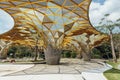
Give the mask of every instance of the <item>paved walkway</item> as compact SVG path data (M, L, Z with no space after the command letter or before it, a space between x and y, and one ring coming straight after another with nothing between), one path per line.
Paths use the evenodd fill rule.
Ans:
M45 74L41 75L30 75L16 76L12 76L0 77L0 80L83 80L83 79L81 75L67 74Z
M24 70L30 68L34 66L34 64L25 65L21 64L23 65L17 64L0 64L0 76L1 76L14 73Z
M61 63L60 65L54 65L40 64L36 64L31 68L27 68L29 69L22 70L18 72L6 75L6 76L10 76L23 75L32 75L47 74L80 74L84 71L86 71L94 69L98 69L104 67L104 66L100 64L95 62L96 61L86 62L82 61L78 59L63 59L62 58Z
M104 63L101 63L105 66L102 68L89 70L89 71L82 72L82 76L87 80L107 80L103 74L103 72L112 68L112 66Z
M49 80L47 79L52 80L105 80L105 78L102 74L103 71L109 68L106 67L108 67L107 65L103 65L94 61L89 62L85 62L78 59L62 59L60 65L55 65L39 64L31 65L27 65L28 67L23 66L25 65L19 66L19 67L19 70L18 67L17 65L16 71L18 68L19 71L11 72L10 74L9 71L7 74L1 75L0 80ZM12 65L10 65L10 67L5 70L7 72L6 70L10 70L12 70L11 71L15 69L11 69ZM22 67L21 71L20 69ZM0 74L2 73L1 71Z

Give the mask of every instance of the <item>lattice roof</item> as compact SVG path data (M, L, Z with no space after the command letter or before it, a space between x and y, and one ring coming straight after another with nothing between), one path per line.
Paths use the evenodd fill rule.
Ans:
M40 38L39 39L38 43L42 46L45 46L50 43L55 46L60 47L66 47L72 45L76 46L77 48L77 44L74 42L80 42L86 44L87 44L88 40L90 45L93 46L99 45L101 42L108 39L108 36L104 35L101 35L100 32L95 29L90 23L88 15L89 9L89 7L91 0L0 0L0 8L9 13L14 19L15 23L14 28L10 31L1 35L0 36L1 39L5 39L19 43L29 45L35 45L36 43L36 37Z

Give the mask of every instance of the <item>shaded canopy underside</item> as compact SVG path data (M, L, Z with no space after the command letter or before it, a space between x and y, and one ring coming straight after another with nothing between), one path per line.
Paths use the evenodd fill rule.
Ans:
M15 22L14 28L8 32L1 35L0 34L0 38L4 40L13 41L13 43L17 43L27 45L34 46L36 43L40 46L46 46L47 44L51 44L54 46L59 47L63 47L74 46L74 48L78 48L79 44L79 43L88 44L92 47L98 45L105 40L108 40L108 36L100 34L96 29L92 27L89 21L88 13L89 7L91 0L0 0L0 8L7 12L14 18Z

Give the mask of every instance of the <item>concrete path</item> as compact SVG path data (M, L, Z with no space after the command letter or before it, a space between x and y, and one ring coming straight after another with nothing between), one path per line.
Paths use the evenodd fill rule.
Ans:
M62 58L61 63L60 65L54 65L40 64L36 64L31 68L27 68L29 69L22 70L18 72L13 73L5 75L6 76L10 76L25 75L34 75L49 74L80 74L84 71L86 71L96 69L103 68L104 66L100 64L93 61L89 62L84 62L78 59L63 59Z
M60 65L51 65L43 64L27 65L17 65L13 64L9 65L4 65L3 68L1 64L0 69L4 71L1 72L0 70L0 80L106 80L102 73L106 70L111 68L109 67L111 66L107 65L103 64L105 65L103 65L100 63L93 61L89 62L85 62L78 59L62 59Z
M82 76L87 80L107 80L103 74L103 72L112 68L112 66L104 63L101 63L105 66L103 68L95 69L83 72L82 71Z
M25 65L21 64L23 65L17 64L19 65L13 64L0 64L0 76L1 76L13 73L17 72L30 68L34 66L34 64Z
M0 77L0 80L83 80L82 76L81 75L67 74L44 74L42 75L30 75L16 76L10 76L4 77Z

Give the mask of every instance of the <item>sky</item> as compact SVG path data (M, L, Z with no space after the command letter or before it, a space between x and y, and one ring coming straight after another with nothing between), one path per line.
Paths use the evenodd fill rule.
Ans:
M92 0L92 2L90 6L89 13L90 21L94 27L95 26L98 25L99 21L100 23L101 18L103 18L104 14L108 14L109 13L110 14L109 19L113 21L116 21L119 17L120 19L120 0ZM14 25L14 21L10 15L2 10L0 10L0 34L1 34L10 30ZM120 29L115 29L118 30Z
M99 25L97 24L100 22L101 18L103 18L104 15L109 13L110 15L108 18L108 19L113 21L113 22L117 20L119 17L120 19L120 0L93 0L90 6L90 13L89 14L90 20L93 26Z
M105 0L91 0L96 3L104 4Z

